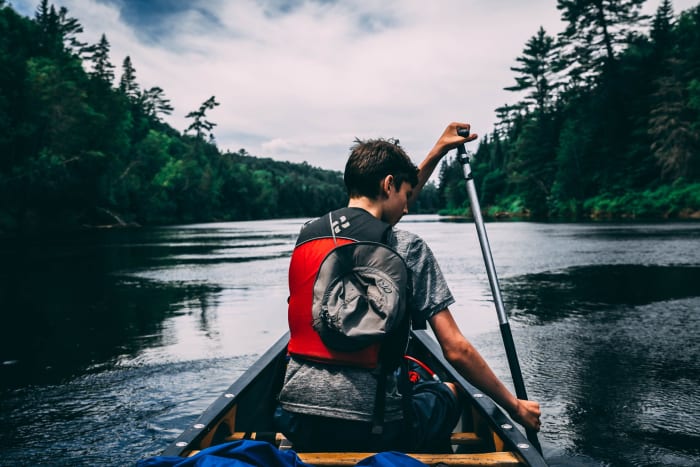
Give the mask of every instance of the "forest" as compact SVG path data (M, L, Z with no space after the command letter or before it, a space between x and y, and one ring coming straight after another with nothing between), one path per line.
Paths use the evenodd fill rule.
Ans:
M96 45L81 42L82 24L65 9L41 0L32 18L19 15L6 0L0 2L0 235L104 226L126 226L314 216L347 203L341 173L307 165L256 157L244 149L234 152L219 150L212 132L216 125L206 114L219 104L214 95L187 114L189 127L182 133L162 121L174 110L163 88L141 89L131 57L122 59L118 77L105 33ZM571 220L619 218L700 218L700 6L675 15L670 0L664 0L652 18L641 15L642 0L558 0L557 7L568 27L555 37L540 28L515 59L513 94L518 102L497 108L499 123L481 142L470 160L485 216L492 218L562 219ZM462 170L455 158L447 157L440 169L438 186L429 183L412 212L470 215Z
M558 0L557 6L566 25L565 31L554 37L541 28L527 41L513 68L514 84L506 89L521 97L516 103L506 104L497 109L499 124L481 143L470 161L484 215L499 217L559 220L700 218L700 5L674 16L671 0L664 0L650 19L641 14L642 0ZM455 158L442 164L439 190L442 213L466 214L468 207L461 168Z

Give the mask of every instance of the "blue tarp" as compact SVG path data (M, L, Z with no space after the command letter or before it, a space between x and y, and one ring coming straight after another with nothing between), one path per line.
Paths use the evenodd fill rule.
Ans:
M308 464L302 462L293 450L280 450L268 442L249 440L242 440L214 446L203 450L191 457L185 458L173 456L156 456L136 462L136 467L313 467ZM402 453L396 452L382 452L362 460L356 466L361 467L427 467L425 464Z

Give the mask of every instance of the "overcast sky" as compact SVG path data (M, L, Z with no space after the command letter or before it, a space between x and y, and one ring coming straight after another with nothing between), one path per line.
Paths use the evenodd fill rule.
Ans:
M95 44L104 32L111 45L111 58L119 78L124 57L130 56L141 88L162 87L175 110L164 120L182 132L190 123L183 117L213 95L221 105L208 113L208 120L217 123L214 132L219 149L235 151L242 148L255 156L302 162L327 169L342 170L353 138L396 137L415 161L420 162L449 121L469 121L475 134L490 134L496 121L495 108L518 99L503 88L514 83L512 67L528 39L542 26L552 36L564 29L554 0L284 0L57 0L53 4L65 7L85 28L81 40ZM9 0L18 11L32 17L40 0ZM699 3L695 0L674 0L675 14ZM661 0L648 0L646 10L654 12Z

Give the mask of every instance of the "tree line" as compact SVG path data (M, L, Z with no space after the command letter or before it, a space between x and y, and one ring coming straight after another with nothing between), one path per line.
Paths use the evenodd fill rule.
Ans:
M566 26L558 36L551 36L541 27L527 42L511 70L515 73L515 83L506 89L518 94L519 101L497 108L499 122L491 133L484 138L470 161L483 208L491 216L514 215L538 219L700 217L700 7L695 7L674 16L671 0L664 0L651 18L640 13L644 0L558 0L557 7ZM465 213L469 209L459 163L453 159L442 165L440 176L440 200L444 213Z
M111 63L109 41L104 34L96 45L81 42L82 25L63 8L58 9L46 0L40 2L32 19L19 15L4 0L0 0L0 199L0 234L48 229L70 229L85 225L146 225L318 215L347 201L341 173L308 166L253 157L244 150L221 152L213 139L214 124L206 114L219 104L214 95L186 115L190 125L182 134L165 123L161 119L174 110L161 87L140 88L134 63L128 56L122 60L120 79L116 79L116 66Z
M79 40L84 28L68 11L41 0L32 19L20 15L4 0L0 2L0 233L106 225L146 225L285 217L310 217L347 203L341 173L310 166L255 157L244 150L223 152L217 148L208 112L219 105L214 95L186 115L190 124L182 134L162 120L174 110L162 87L141 88L135 66L127 55L122 61L119 80L106 34L94 45ZM579 218L591 216L683 216L700 210L700 8L696 7L674 17L670 1L664 1L651 21L648 35L642 31L641 0L558 0L558 7L569 27L555 38L541 28L526 44L514 67L515 84L508 88L522 98L516 103L498 108L499 122L492 133L482 139L471 162L483 206L492 216L506 213L538 218ZM441 165L439 186L427 185L413 211L465 214L469 210L460 166L450 157Z

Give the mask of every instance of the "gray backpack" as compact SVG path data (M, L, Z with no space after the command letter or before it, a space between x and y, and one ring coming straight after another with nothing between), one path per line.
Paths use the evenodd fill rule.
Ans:
M383 244L372 242L355 242L336 247L326 256L320 267L314 284L312 312L313 326L326 346L335 350L349 352L356 351L383 340L402 329L406 329L408 271L404 261L395 251Z

